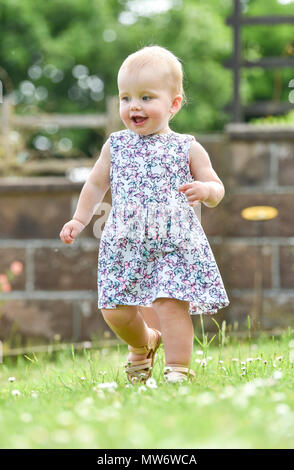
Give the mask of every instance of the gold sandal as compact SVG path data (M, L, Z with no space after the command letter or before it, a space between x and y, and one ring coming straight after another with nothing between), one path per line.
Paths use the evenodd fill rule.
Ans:
M136 383L138 382L145 383L149 377L151 377L154 361L155 355L157 350L161 343L161 333L154 328L150 328L157 333L155 340L153 337L150 341L147 346L136 348L129 346L129 351L138 354L143 354L148 353L148 357L142 360L130 361L125 365L125 369L127 376L128 380L132 383Z
M164 379L165 383L174 383L183 382L191 380L195 377L195 372L187 367L181 366L177 364L173 364L166 366L164 369Z

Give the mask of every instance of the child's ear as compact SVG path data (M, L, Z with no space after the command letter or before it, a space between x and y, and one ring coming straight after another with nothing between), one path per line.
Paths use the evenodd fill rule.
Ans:
M181 95L177 95L173 100L170 110L170 111L172 114L176 114L181 108L182 101L182 97Z

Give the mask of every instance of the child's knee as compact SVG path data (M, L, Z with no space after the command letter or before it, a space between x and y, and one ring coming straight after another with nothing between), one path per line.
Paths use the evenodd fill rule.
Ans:
M106 322L107 323L116 326L126 324L132 320L136 314L137 313L137 309L132 306L118 305L117 305L116 309L102 309L102 314Z

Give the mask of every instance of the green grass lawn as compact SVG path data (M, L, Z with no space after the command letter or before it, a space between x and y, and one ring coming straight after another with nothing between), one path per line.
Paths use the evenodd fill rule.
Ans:
M0 448L101 448L125 449L198 448L293 448L294 438L294 333L289 331L279 338L260 338L251 343L217 337L209 346L206 340L201 346L196 340L191 365L196 373L196 378L192 384L163 384L164 351L162 345L158 353L150 386L129 385L124 375L123 366L127 353L126 346L97 350L86 350L77 353L72 350L57 353L20 356L16 359L6 358L0 366Z

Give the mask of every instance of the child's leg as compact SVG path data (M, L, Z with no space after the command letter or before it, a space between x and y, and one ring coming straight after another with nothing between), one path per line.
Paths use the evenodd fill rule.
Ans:
M161 327L162 339L164 347L166 365L173 364L178 364L188 367L190 363L193 349L194 331L193 323L189 311L189 302L179 300L170 298L157 298L152 305L158 315Z
M137 306L118 305L116 309L101 309L104 318L106 322L113 331L130 346L138 348L147 345L150 335L155 335L155 332L148 327L141 314ZM132 361L133 360L146 359L147 354L140 355L130 352L128 359Z
M140 312L142 316L149 328L154 328L158 330L159 331L161 331L160 322L157 313L153 307L152 306L148 307L147 307L142 306L138 307Z

